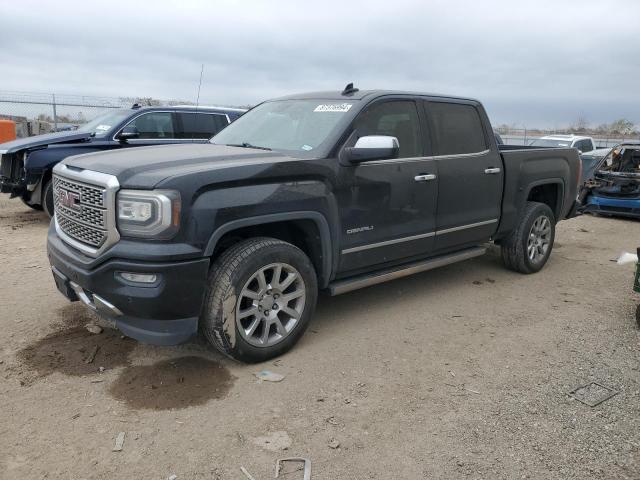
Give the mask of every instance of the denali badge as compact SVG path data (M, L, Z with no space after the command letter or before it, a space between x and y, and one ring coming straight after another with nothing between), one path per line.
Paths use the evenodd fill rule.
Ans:
M60 204L65 207L70 209L77 210L81 210L80 203L80 196L78 193L62 189L58 189L58 193Z
M358 233L366 231L369 231L374 229L374 226L362 226L364 227L359 227L346 230L346 233L350 235L351 234Z

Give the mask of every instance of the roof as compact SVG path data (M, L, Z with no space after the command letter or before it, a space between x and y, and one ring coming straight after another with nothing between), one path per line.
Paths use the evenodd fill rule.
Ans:
M477 100L472 98L430 93L394 90L357 90L355 93L343 94L342 91L328 91L301 93L279 97L271 100L309 99L346 100L362 100L366 98L373 98L390 95L406 95L415 96L436 97L459 100L472 101L477 102Z
M551 134L553 135L549 135L541 137L541 139L548 139L569 140L586 140L591 139L591 137L585 136L581 136L570 134Z
M202 111L211 110L229 112L234 112L243 113L247 111L247 109L238 108L232 107L214 106L192 105L164 105L150 106L142 106L135 109L138 110L161 109L168 110L194 110Z
M243 108L220 106L190 105L174 105L171 107L180 108L188 108L202 110L210 109L215 110L221 110L239 112L245 112L249 109Z

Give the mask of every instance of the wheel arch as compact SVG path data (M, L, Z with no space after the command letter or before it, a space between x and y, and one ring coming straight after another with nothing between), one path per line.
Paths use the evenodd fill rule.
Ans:
M243 238L257 234L264 236L269 236L293 243L304 251L309 257L316 269L320 288L324 288L330 283L333 267L333 254L331 234L328 222L322 213L311 211L277 213L235 220L224 224L218 227L211 236L204 251L205 256L216 257L226 248L225 240L232 240L238 237ZM319 241L319 248L313 241L316 236ZM260 231L255 231L258 226Z
M564 206L564 192L565 188L564 181L558 178L553 178L534 181L528 185L523 198L522 210L528 201L533 201L546 204L550 207L554 214L556 221L561 219Z

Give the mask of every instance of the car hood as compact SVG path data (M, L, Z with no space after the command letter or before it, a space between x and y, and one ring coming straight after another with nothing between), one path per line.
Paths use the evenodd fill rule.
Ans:
M14 153L21 150L44 146L52 144L69 143L85 141L91 138L91 133L58 132L57 133L53 133L18 139L3 143L0 143L0 153Z
M121 186L129 188L153 188L161 182L171 177L242 167L251 167L256 171L280 162L295 161L296 159L274 152L257 149L208 144L189 144L167 145L133 148L122 150L90 153L69 157L62 162L70 167L95 171L116 176Z

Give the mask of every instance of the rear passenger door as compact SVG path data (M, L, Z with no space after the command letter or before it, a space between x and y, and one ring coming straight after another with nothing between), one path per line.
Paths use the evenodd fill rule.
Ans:
M189 139L193 141L205 141L209 139L229 124L227 116L223 114L198 112L179 112L176 114L178 122L178 138L185 139Z
M484 123L478 105L472 102L431 100L424 103L432 134L436 157L438 174L438 194L436 222L435 250L439 252L456 249L486 241L495 233L500 217L504 175L501 157L493 142L489 141L488 136L491 132L485 131L484 126L489 121L484 115Z

